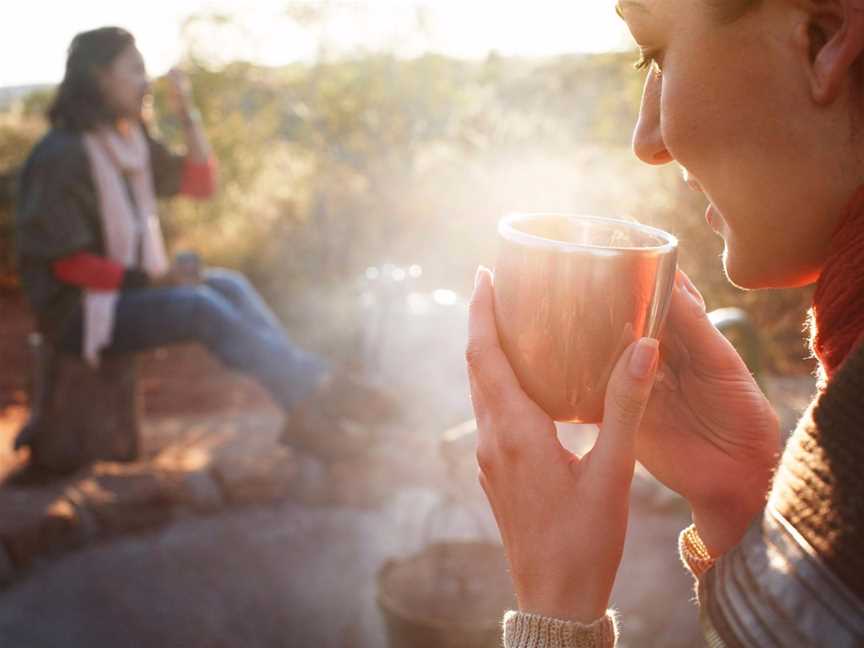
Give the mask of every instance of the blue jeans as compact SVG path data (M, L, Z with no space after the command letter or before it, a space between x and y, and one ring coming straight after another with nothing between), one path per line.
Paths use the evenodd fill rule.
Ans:
M328 373L329 367L323 359L296 346L289 338L278 320L243 275L225 269L209 269L204 274L204 281L196 285L148 288L122 293L117 303L112 344L102 352L107 354L138 352L177 343L199 342L230 368L248 374L266 388L281 407L288 411L314 390ZM60 349L80 354L83 323L80 311L72 319L60 342Z

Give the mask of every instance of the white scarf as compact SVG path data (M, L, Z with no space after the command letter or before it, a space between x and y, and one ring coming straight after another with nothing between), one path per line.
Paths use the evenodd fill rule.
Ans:
M138 265L153 279L167 272L168 265L162 233L158 218L156 196L154 190L148 143L142 128L136 123L125 136L112 129L107 128L86 133L83 138L99 203L105 255L125 268ZM111 343L113 335L117 291L85 289L84 296L83 356L91 366L98 366L100 352ZM134 200L133 205L123 180L123 174L127 178ZM139 245L141 254L138 259Z

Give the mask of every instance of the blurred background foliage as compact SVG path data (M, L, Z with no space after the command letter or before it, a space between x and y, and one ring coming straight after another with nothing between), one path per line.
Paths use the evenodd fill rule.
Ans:
M681 239L681 264L705 295L709 308L740 305L750 313L764 337L768 369L779 374L812 371L803 346L802 324L810 297L809 290L741 292L724 281L720 260L723 245L704 223L704 199L686 188L676 167L649 167L636 161L628 146L637 111L643 76L632 68L632 53L565 56L542 60L512 59L491 53L484 61L461 61L433 54L405 61L381 52L270 69L238 61L216 68L197 56L192 42L185 65L220 167L220 189L216 199L202 204L180 199L163 205L163 222L171 248L197 250L209 264L229 266L246 272L264 292L303 343L337 354L350 352L352 318L356 318L356 281L367 267L386 263L422 265L421 287L447 287L467 295L477 263L494 265L496 219L510 210L589 212L606 216L629 217L670 230ZM0 274L7 285L15 284L12 227L16 170L46 127L43 115L54 89L43 89L5 107L0 117ZM179 121L169 112L164 81L154 84L152 128L174 146L182 144ZM223 16L202 16L189 21L229 20ZM298 20L315 22L317 16L297 16Z

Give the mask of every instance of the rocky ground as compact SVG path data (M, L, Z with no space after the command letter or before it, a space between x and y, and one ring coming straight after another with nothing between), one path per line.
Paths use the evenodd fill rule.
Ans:
M99 464L62 482L0 489L0 532L6 552L3 562L6 591L0 595L0 646L281 646L386 647L384 620L376 603L376 574L386 560L408 556L435 540L472 537L495 540L495 529L474 480L470 437L462 438L462 447L448 449L449 465L437 439L409 443L394 440L365 458L328 466L275 445L278 416L255 415L151 421L144 429L152 452L148 460L131 465ZM626 641L621 645L692 646L697 634L689 580L675 558L675 536L688 519L682 502L640 473L634 493L633 520L614 602L622 612ZM159 440L173 440L156 450ZM577 442L585 433L572 433Z

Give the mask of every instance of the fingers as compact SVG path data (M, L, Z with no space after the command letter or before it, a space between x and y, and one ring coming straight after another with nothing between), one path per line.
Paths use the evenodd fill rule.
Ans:
M686 275L680 270L672 294L672 299L665 331L663 337L664 357L672 366L679 366L684 362L692 361L704 365L707 369L726 367L737 361L737 353L722 333L717 330L711 322L706 311L705 303L701 295Z
M685 273L679 269L676 274L674 285L670 298L670 310L660 340L660 348L661 362L674 369L686 365L689 359L687 347L679 332L687 329L702 318L705 312L705 303L702 296Z
M542 462L543 458L564 451L557 439L554 423L530 398L522 389L499 343L495 318L492 276L488 269L480 268L475 279L475 289L469 308L469 337L466 354L472 403L477 421L477 460L482 472L488 476L499 473L501 466Z
M655 389L660 388L670 391L676 391L680 390L680 384L675 370L669 362L663 360L664 354L663 346L661 344L661 358L655 380Z
M707 317L704 299L683 271L679 271L672 293L669 315L669 325L674 328L679 338L685 334L690 333L698 339L705 336L707 327L713 329ZM691 331L694 327L697 331Z
M173 67L165 76L168 82L169 93L178 102L186 98L190 91L190 84L188 76L183 70L178 67Z
M480 267L477 272L474 291L469 308L468 342L466 352L466 359L470 381L472 401L478 418L525 396L499 342L495 320L493 293L491 272L487 269Z
M682 287L700 304L703 311L706 310L706 306L704 298L695 286L690 278L684 271L679 269L676 276L676 285L680 285Z
M651 395L659 360L659 343L651 338L642 338L626 349L613 370L607 389L605 400L604 416L597 442L591 452L593 465L611 480L628 487L635 460L635 436L641 424L642 417Z

